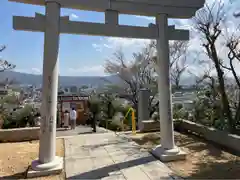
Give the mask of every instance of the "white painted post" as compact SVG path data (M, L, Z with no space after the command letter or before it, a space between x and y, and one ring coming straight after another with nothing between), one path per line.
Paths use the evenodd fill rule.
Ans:
M44 38L44 54L43 69L42 106L41 108L42 112L41 132L40 136L39 159L31 164L34 170L45 170L54 168L58 166L61 162L61 158L55 157L56 151L56 126L57 104L58 82L58 56L59 42L60 8L60 4L53 1L46 1L46 14L45 16L46 20Z
M161 128L161 143L165 150L166 149L172 149L174 146L173 130L172 113L172 104L171 91L170 74L169 70L170 68L169 47L167 28L168 26L168 20L167 15L163 14L161 14L156 17L156 22L158 29L158 33L159 37L157 40L157 44L158 66L159 70L158 75L158 87L160 102L159 104Z
M157 64L158 68L156 68L158 72L158 83L159 99L160 123L161 145L152 152L163 160L167 161L174 160L177 158L184 159L184 156L178 157L179 149L175 146L173 126L172 107L171 85L170 78L170 64L168 34L168 19L166 14L159 14L156 18L156 24L158 29L157 50L158 61Z

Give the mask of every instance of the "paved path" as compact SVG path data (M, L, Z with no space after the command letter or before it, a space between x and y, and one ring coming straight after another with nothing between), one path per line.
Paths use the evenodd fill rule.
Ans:
M90 179L113 180L143 180L178 179L168 167L161 162L155 159L152 155L147 152L140 149L140 147L133 142L128 140L122 136L118 136L114 133L104 133L100 134L86 134L69 138L65 138L65 163L66 179Z
M92 130L93 129L89 126L86 126L80 125L76 127L75 130L69 130L71 129L66 130L63 128L58 128L57 131L57 137L68 136L74 136L82 134L88 134L93 133ZM98 131L95 133L103 133L108 131L103 128L99 127L98 126L96 130Z

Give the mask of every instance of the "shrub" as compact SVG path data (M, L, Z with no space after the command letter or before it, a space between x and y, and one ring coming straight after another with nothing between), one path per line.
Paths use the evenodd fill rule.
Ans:
M5 97L1 100L1 103L14 104L18 104L19 100L18 99L15 95L9 95Z
M34 120L34 112L31 106L25 106L24 108L20 109L17 110L10 113L4 117L4 120L2 128L6 129L11 128L15 128L26 127L27 125L32 126L34 126L35 125Z
M105 120L101 120L99 121L99 125L100 127L104 127L104 128L108 129L108 126L110 122L110 120L106 119Z
M160 119L159 112L154 112L151 117L154 121L158 121Z
M108 128L109 130L116 131L122 131L122 126L117 123L113 121L109 123Z
M91 97L89 101L89 107L90 111L94 117L95 118L100 121L99 122L99 126L115 131L117 131L122 130L123 126L121 121L120 121L120 117L116 117L117 113L121 113L123 117L128 111L131 106L128 105L123 103L118 99L114 99L112 95L101 95L97 96L97 95ZM125 122L124 127L124 129L129 129L128 127L131 122L131 116L128 116L126 121L123 122Z
M131 126L132 122L131 124L132 120L132 115L130 112L127 116L127 113L131 107L130 105L126 104L118 104L116 103L114 107L115 114L118 113L122 113L123 117L125 117L124 120L124 124L128 126Z
M107 94L102 94L104 95L100 96L101 104L101 110L106 114L107 118L107 119L111 119L114 115L114 113L113 102L115 98L113 95Z
M97 115L100 111L101 101L96 97L91 97L89 100L89 108L90 112L94 114L95 115Z

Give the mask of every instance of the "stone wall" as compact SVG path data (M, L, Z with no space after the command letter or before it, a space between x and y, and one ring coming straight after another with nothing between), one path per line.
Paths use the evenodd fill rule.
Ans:
M40 127L33 127L29 128L25 128L7 129L1 129L0 132L0 142L17 142L33 140L37 140L39 139L40 131Z
M229 134L226 132L218 130L214 128L207 127L193 122L185 120L176 120L175 123L175 128L187 131L189 131L198 135L199 135L205 139L216 143L220 145L224 146L233 150L239 153L240 153L240 136Z
M140 132L146 132L159 131L160 129L160 123L159 121L151 120L145 120L143 121L142 122L142 128L138 130L140 130Z

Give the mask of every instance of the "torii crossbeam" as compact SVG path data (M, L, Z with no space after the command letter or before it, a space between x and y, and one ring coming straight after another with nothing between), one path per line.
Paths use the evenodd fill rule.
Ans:
M70 21L68 16L60 17L60 24L59 29L60 33L73 34L82 34L89 35L104 36L119 37L128 38L151 39L158 39L158 30L156 26L152 27L129 26L127 25L118 25L118 21L109 23L96 23L88 22ZM46 22L46 16L36 12L35 17L31 17L13 16L13 28L16 30L32 31L41 32L45 32ZM168 40L189 40L189 30L183 30L177 29L173 26L168 26ZM106 11L106 22L107 22L108 14L111 18L111 16L118 16L118 13L114 11Z

